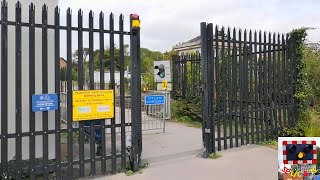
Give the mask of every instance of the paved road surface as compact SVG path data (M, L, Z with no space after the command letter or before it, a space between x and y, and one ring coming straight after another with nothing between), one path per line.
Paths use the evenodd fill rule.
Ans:
M277 180L277 151L269 148L255 145L249 145L222 151L222 157L218 159L205 159L201 157L201 130L170 122L166 124L166 133L150 134L144 135L143 140L143 158L147 160L150 164L148 168L144 169L142 174L138 174L131 176L127 176L123 173L110 176L98 177L95 179L126 180L181 180L205 180L209 179L218 180Z

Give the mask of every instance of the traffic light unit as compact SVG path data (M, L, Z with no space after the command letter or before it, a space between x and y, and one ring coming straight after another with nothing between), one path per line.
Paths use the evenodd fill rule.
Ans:
M283 163L286 164L316 164L317 162L317 158L316 141L283 141L282 145L283 149Z
M163 64L158 65L160 66L155 66L154 69L158 69L160 71L156 74L161 78L164 78L165 76L165 68Z

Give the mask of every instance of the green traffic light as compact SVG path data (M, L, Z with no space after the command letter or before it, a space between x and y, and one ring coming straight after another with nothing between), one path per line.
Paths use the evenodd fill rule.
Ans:
M159 76L162 78L166 77L164 76L166 75L162 72L158 74L160 75Z

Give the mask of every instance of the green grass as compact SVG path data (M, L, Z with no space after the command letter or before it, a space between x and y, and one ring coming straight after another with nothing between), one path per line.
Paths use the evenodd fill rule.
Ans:
M211 153L211 155L210 153L208 157L211 159L218 159L222 157L222 155L220 154L215 153Z
M202 128L202 123L200 122L195 121L191 120L192 119L186 116L181 117L175 118L175 122L183 124L189 127Z
M271 140L267 141L261 142L258 144L264 146L274 149L278 149L278 141L276 140Z
M133 174L135 173L131 170L127 170L129 171L126 171L126 175L129 176L135 175Z
M131 168L130 162L128 162L126 166L126 170L125 174L128 176L131 176L135 174L142 174L143 172L142 170L148 167L149 165L149 163L147 162L142 161L140 167L139 171L135 173L133 171Z
M305 134L306 137L320 137L320 115L318 111L316 110L310 110L306 112L306 116L304 118L305 123L306 121L306 125L303 127Z

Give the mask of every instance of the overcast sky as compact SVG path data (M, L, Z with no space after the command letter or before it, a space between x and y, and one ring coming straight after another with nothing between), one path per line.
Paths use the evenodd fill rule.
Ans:
M128 18L131 13L136 13L140 15L141 23L141 46L154 50L163 51L170 50L175 43L186 41L198 35L200 31L200 22L211 22L211 23L225 26L263 30L274 32L286 33L292 29L304 26L320 28L320 1L318 0L229 0L161 0L163 1L155 0L60 0L59 3L62 11L67 7L71 7L75 16L78 8L82 8L86 14L90 10L94 11L96 17L101 10L107 15L112 11L115 15L115 25L118 21L118 17L122 12L125 16L126 25L128 30ZM320 41L320 30L314 30L309 32L308 40L315 42Z

